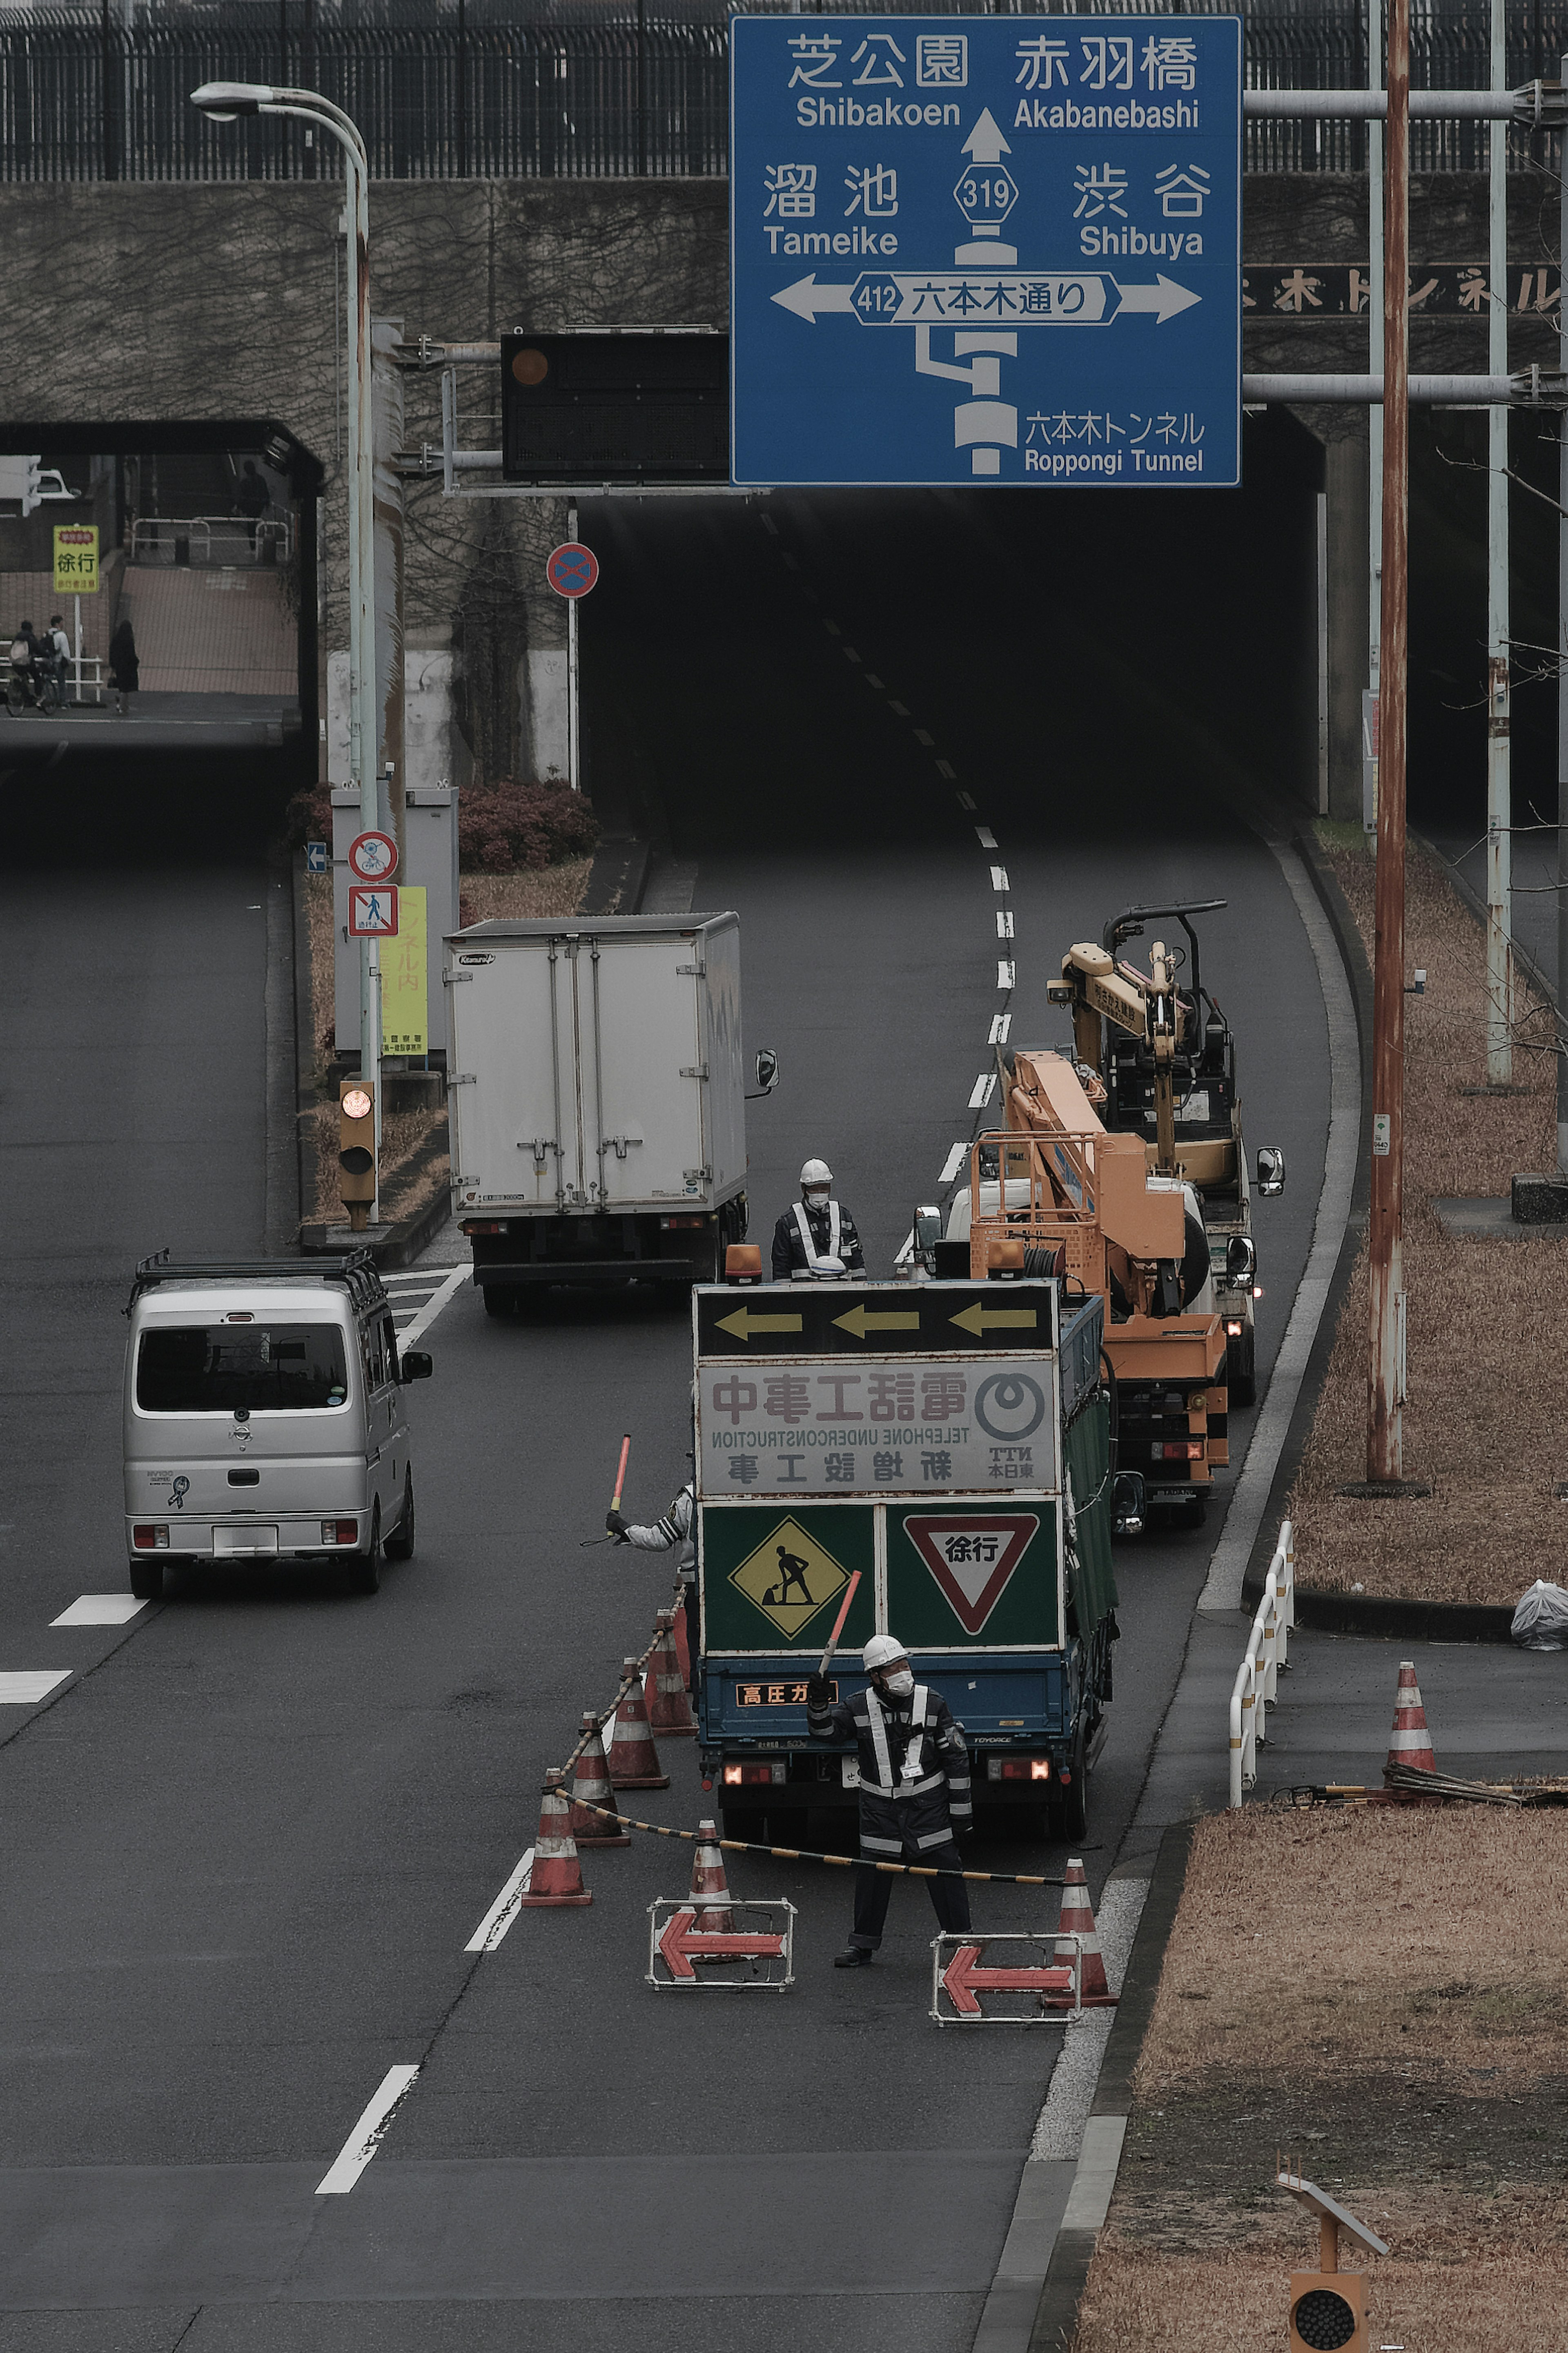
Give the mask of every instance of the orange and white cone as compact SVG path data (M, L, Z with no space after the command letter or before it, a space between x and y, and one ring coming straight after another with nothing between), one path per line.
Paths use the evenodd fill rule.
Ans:
M1054 1959L1057 1966L1072 1967L1075 1947L1068 1936L1079 1938L1080 1999L1083 2007L1113 2006L1119 1998L1110 1991L1101 1945L1089 1895L1083 1863L1080 1858L1068 1859ZM1071 1993L1045 1992L1040 1997L1042 2008L1071 2009Z
M615 1789L661 1788L669 1787L669 1776L662 1772L648 1723L640 1668L635 1659L623 1662L623 1678L628 1684L618 1704L608 1757L609 1779Z
M695 1736L697 1726L691 1714L674 1638L675 1615L670 1611L661 1611L656 1619L657 1639L649 1660L647 1689L648 1718L651 1730L671 1736Z
M592 1894L584 1886L576 1845L571 1831L569 1807L559 1768L547 1771L528 1892L520 1898L521 1906L584 1906L592 1903Z
M584 1712L580 1730L588 1736L576 1760L569 1810L571 1833L578 1846L624 1847L631 1845L630 1834L620 1826L614 1791L609 1780L604 1747L596 1716L591 1712Z
M1436 1773L1436 1766L1414 1662L1405 1662L1400 1664L1399 1678L1387 1764Z
M710 1819L700 1822L689 1894L702 1904L693 1924L697 1933L725 1933L733 1929L733 1916L716 1824Z

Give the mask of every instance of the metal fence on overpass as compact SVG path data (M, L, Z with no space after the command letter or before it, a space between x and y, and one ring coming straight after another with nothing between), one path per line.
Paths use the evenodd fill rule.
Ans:
M374 24L317 0L231 0L221 10L163 5L124 22L96 0L90 8L0 10L0 180L291 179L336 174L337 157L306 146L300 126L266 120L215 129L189 105L190 90L212 78L307 84L347 108L366 134L374 174L381 178L542 177L722 174L727 164L727 19L717 0L653 15L645 0L552 0L547 8L496 0L449 0L414 17L413 0L381 0ZM1365 87L1368 41L1364 6L1320 5L1255 6L1245 17L1247 82L1262 89ZM1489 37L1486 0L1416 0L1411 48L1415 88L1469 90L1486 82ZM1247 170L1360 170L1366 161L1363 124L1252 118L1245 128ZM1568 0L1515 0L1510 10L1510 79L1517 84L1554 69L1568 43ZM1486 125L1435 120L1412 124L1412 165L1416 172L1484 169ZM847 0L862 12L916 7L908 0ZM1032 16L1052 12L1030 1L1004 12Z

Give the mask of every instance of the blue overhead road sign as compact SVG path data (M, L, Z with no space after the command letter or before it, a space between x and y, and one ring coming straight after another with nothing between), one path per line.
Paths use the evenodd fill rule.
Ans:
M1240 480L1240 26L1237 17L743 16L731 18L731 432L735 482L1228 486Z

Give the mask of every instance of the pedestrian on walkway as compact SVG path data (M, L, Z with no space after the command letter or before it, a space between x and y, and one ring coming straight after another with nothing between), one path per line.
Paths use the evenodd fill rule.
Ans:
M139 662L132 622L128 615L120 620L111 638L109 653L110 681L116 689L118 715L128 718L131 714L131 698L139 688Z
M859 1851L852 1933L847 1948L835 1957L838 1968L868 1967L880 1943L894 1875L866 1866L900 1860L955 1873L963 1868L956 1838L969 1828L973 1813L969 1761L963 1737L942 1696L916 1683L904 1648L889 1634L880 1634L866 1644L862 1661L872 1685L843 1704L832 1704L827 1678L814 1674L807 1682L807 1729L813 1740L855 1739L859 1763ZM961 1877L936 1877L926 1882L941 1929L952 1933L971 1926L966 1885Z
M253 556L257 550L258 522L266 514L271 501L268 485L258 473L254 460L247 458L235 492L234 512L247 519L250 551Z
M58 614L50 617L49 637L53 653L60 703L63 709L67 702L71 671L72 652L70 640L66 631L62 617Z

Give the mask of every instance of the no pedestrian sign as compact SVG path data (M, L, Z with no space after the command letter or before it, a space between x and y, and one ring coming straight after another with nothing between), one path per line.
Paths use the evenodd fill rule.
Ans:
M547 563L547 579L552 589L564 599L574 600L587 595L596 584L599 575L598 562L592 551L581 543L573 542L562 544L553 550Z
M731 464L736 483L1227 486L1240 480L1240 25L1235 16L742 16L731 17Z
M348 892L350 937L395 937L399 930L399 893L396 886L377 885L372 886L353 885Z

